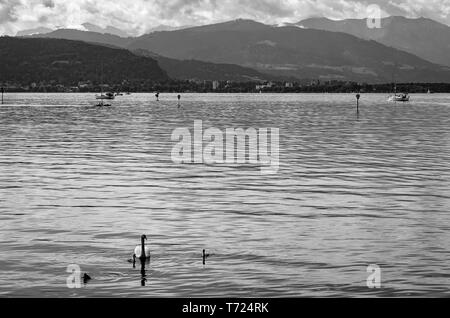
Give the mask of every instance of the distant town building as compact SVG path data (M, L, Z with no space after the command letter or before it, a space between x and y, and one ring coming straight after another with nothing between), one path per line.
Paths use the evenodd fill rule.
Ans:
M78 88L83 89L87 89L92 87L93 86L91 82L92 81L81 81L79 82L78 83Z
M276 85L272 82L267 82L269 83L265 83L261 85L256 85L256 90L270 89L271 88L275 86Z
M212 84L212 89L215 90L219 89L220 85L220 82L218 81L213 81Z
M320 80L312 80L309 84L309 86L320 86Z

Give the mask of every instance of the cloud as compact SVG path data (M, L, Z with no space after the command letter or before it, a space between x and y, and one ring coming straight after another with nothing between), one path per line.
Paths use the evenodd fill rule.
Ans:
M160 24L173 26L196 25L218 22L240 18L252 19L267 23L297 22L302 19L313 16L325 16L333 19L354 18L365 18L368 5L377 4L382 8L385 15L404 15L410 17L426 16L450 25L450 0L374 0L368 1L346 0L197 0L43 0L0 0L0 34L14 35L19 30L34 28L39 26L52 28L63 27L83 29L82 24L88 22L104 27L110 25L134 34L141 34Z
M389 5L394 9L398 9L402 15L409 17L426 17L441 21L442 23L450 24L450 0L406 0L398 1L390 0Z

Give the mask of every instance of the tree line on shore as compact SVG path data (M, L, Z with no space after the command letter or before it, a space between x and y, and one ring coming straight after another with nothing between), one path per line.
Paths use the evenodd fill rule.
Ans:
M395 84L391 83L379 84L366 84L347 82L325 82L313 81L309 83L297 83L273 82L262 84L259 82L202 81L188 80L169 80L161 82L145 81L134 82L124 81L120 84L106 85L102 85L103 87L98 83L83 83L73 86L67 86L53 82L51 83L34 83L30 84L10 83L0 83L5 92L83 92L87 93L92 92L108 91L117 92L143 92L204 93L305 93L351 93L355 92L366 93L392 93L395 89L395 85L397 92L413 93L450 93L450 83L405 83Z

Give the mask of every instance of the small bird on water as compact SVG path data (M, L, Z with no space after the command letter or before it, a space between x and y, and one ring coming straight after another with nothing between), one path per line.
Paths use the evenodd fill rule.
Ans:
M92 279L87 273L84 273L83 278L82 276L83 280L84 285L85 284Z

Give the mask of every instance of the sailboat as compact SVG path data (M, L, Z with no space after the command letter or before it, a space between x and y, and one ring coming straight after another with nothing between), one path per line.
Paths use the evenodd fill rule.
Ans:
M99 100L101 100L102 101L95 106L97 106L101 107L106 106L111 106L111 104L104 103L104 100L114 100L115 98L115 94L110 92L108 92L104 94L103 91L103 65L102 63L101 83L100 87L101 89L101 93L100 95L96 95L96 99Z
M408 102L410 101L410 97L408 93L397 93L397 88L396 83L394 78L394 74L393 73L394 91L394 95L392 95L388 97L388 101L393 102ZM397 66L396 62L395 64L395 68ZM395 70L394 71L395 73Z
M114 100L116 95L114 93L108 92L104 94L105 93L101 92L101 95L97 95L96 98L98 100Z
M405 93L397 93L397 90L395 85L394 94L394 95L389 96L388 101L393 102L408 102L410 101L410 97L409 94Z

